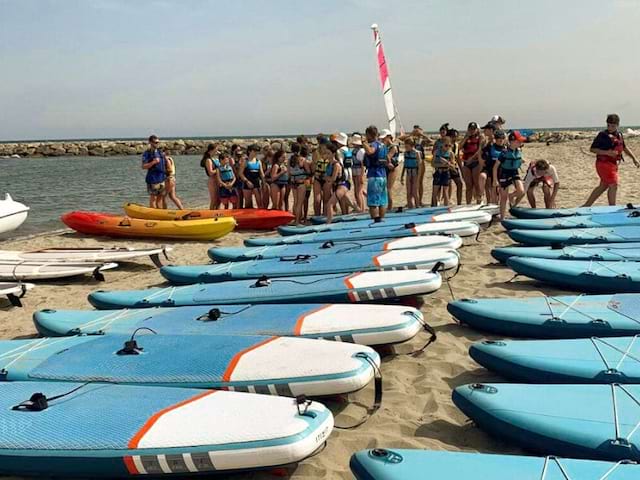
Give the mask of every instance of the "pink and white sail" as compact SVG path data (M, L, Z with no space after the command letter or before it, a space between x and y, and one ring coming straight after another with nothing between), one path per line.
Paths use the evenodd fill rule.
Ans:
M380 78L382 86L384 101L389 126L389 130L395 134L398 132L397 127L398 120L399 120L396 107L393 100L392 90L389 75L388 67L384 53L378 26L377 24L372 24L371 28L373 31L377 57ZM400 125L401 131L403 127Z

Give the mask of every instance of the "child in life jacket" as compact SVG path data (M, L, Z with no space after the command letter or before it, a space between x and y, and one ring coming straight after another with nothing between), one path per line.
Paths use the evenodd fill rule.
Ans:
M405 184L405 175L407 180L406 185L406 190L407 204L408 208L414 208L420 205L420 201L418 187L418 182L420 175L420 170L424 167L422 161L422 155L415 147L415 142L413 138L409 137L404 139L404 158L403 167L401 175L401 183Z
M513 131L508 135L509 144L508 148L501 153L494 165L493 172L494 183L499 185L500 207L500 218L504 219L506 215L507 202L512 206L516 206L524 196L524 188L522 180L520 176L520 168L523 161L521 147L526 140L518 131ZM516 191L509 192L512 185Z
M560 186L559 179L556 168L545 160L539 160L530 164L524 177L524 189L526 192L529 203L532 208L536 208L535 188L541 184L546 209L556 208L555 200Z
M231 162L231 156L227 153L221 154L219 159L220 165L218 169L219 199L221 204L225 209L234 208L238 200L237 191L235 187L236 177Z
M452 151L452 139L449 137L445 137L442 142L440 148L434 150L433 165L434 170L433 177L432 206L437 206L441 194L443 196L443 205L449 205L449 197L451 178L451 169L456 163L456 158Z

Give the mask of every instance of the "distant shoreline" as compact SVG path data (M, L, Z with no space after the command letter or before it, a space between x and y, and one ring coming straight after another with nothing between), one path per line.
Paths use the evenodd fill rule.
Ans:
M276 139L288 139L295 138L299 135L303 135L309 138L314 138L318 132L302 134L296 133L290 134L230 135L214 136L162 136L163 139L170 140L203 140L225 141L237 139L243 141L257 139L255 140ZM5 144L40 143L57 143L100 142L133 142L146 141L147 137L104 137L102 138L74 138L32 139L22 139L0 140L0 145ZM580 127L559 127L555 128L539 127L526 128L520 127L513 129L531 130L537 132L580 132L597 131L604 128L604 126L582 126ZM624 128L639 129L640 125L625 125ZM424 131L429 135L434 135L439 132L435 131Z
M114 139L110 140L66 140L22 142L0 142L0 158L30 158L80 156L95 156L99 157L141 155L148 146L146 139ZM208 143L220 143L226 150L234 143L246 146L254 142L260 145L278 144L286 148L287 143L295 140L295 136L271 136L188 138L162 138L162 148L171 155L202 155ZM575 140L585 140L592 139L595 131L601 130L595 127L590 129L567 130L545 129L533 130L527 129L529 142L560 143ZM315 135L307 136L311 143L315 143ZM428 133L431 138L437 138L437 133Z

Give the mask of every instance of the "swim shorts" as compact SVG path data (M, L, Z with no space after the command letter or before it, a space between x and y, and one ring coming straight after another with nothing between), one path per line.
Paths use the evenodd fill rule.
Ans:
M159 183L147 184L147 190L150 195L161 195L165 193L165 182L161 182Z
M433 175L433 186L448 187L450 183L451 177L451 170L444 168L442 169L436 169Z
M618 183L618 167L617 163L606 161L600 160L596 160L596 171L602 183L608 186L617 185Z
M370 207L388 207L388 202L387 181L386 177L371 177L367 179L367 205Z

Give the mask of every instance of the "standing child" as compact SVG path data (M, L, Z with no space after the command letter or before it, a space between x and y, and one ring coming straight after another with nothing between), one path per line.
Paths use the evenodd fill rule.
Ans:
M446 136L442 141L439 148L435 150L433 161L434 172L433 177L432 207L437 206L441 194L443 196L443 205L449 205L451 174L452 165L454 165L455 159L452 149L452 139Z
M477 122L470 122L466 133L461 143L462 157L462 173L466 190L466 203L471 204L474 200L479 204L482 199L482 192L479 186L479 177L481 169L480 161L482 152L481 147L481 135Z
M524 189L519 170L523 161L521 147L526 140L518 131L514 131L509 134L508 138L509 144L506 150L501 153L494 165L493 170L494 183L499 185L500 189L500 218L504 219L506 215L507 201L512 206L516 206L524 195ZM509 190L512 185L515 187L515 191L510 193Z
M167 175L165 183L166 187L166 192L171 201L175 204L178 209L183 209L183 205L176 192L176 168L174 159L170 155L165 155L166 167L166 175ZM166 201L165 203L165 209L166 207Z
M387 158L386 169L387 175L388 209L393 209L393 189L398 172L399 158L399 147L393 143L393 133L387 129L383 129L379 137L387 149Z
M292 155L289 164L289 175L292 194L293 192L293 211L295 218L295 225L301 224L304 217L304 204L307 198L306 195L307 191L306 187L308 183L309 173L310 173L309 164L307 161L308 151L306 147L300 146L296 154Z
M236 179L233 168L230 162L231 158L229 154L224 153L219 157L220 164L218 177L219 191L219 198L221 203L225 209L234 208L237 202L238 198L237 190L235 188L235 183Z
M451 183L455 184L456 188L456 197L457 205L462 205L463 187L463 183L461 179L461 173L462 163L459 152L459 145L457 141L459 133L456 129L449 129L446 134L451 140L451 151L454 157L451 167L450 178L451 178L450 187L451 189Z
M407 179L406 186L406 190L407 204L408 208L415 208L416 206L420 206L420 200L418 188L419 173L420 167L422 164L422 157L419 151L416 150L415 146L415 142L413 138L409 137L404 140L405 151L404 152L404 161L401 176L401 183L404 184L405 174Z
M354 193L357 211L363 212L365 208L364 181L364 157L365 153L362 147L362 136L355 132L352 136L352 175L354 186Z
M218 189L218 173L219 161L217 157L218 153L218 145L213 143L208 145L206 150L200 162L200 165L204 170L207 177L207 184L210 200L209 209L213 210L218 208L219 202Z
M259 150L258 146L251 145L248 150L248 158L243 158L240 162L238 170L243 186L244 208L253 208L253 199L255 198L257 208L262 208L262 184L265 176L262 164L257 158L257 154Z
M288 185L289 181L288 167L285 160L286 154L285 150L277 150L274 154L273 161L269 175L271 182L271 200L274 209L282 210L285 197L285 190Z

